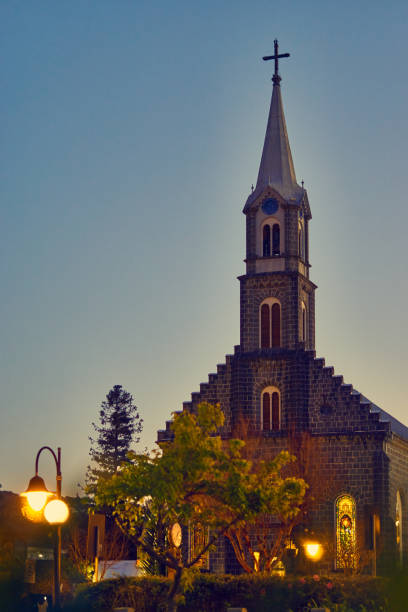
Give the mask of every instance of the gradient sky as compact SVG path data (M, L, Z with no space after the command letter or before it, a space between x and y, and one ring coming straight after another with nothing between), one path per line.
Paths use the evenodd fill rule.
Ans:
M406 189L408 128L407 109L408 5L407 1L345 0L341 3L316 0L189 1L69 0L28 2L3 0L0 5L1 142L0 146L1 250L1 344L0 481L5 489L20 491L33 474L35 453L44 444L62 447L63 492L73 494L87 469L91 423L98 418L99 405L113 384L121 384L133 395L145 422L142 445L153 446L156 431L208 376L239 341L239 285L236 277L244 272L244 203L257 176L270 101L273 66L260 58L273 52L274 37L291 57L281 62L283 103L298 181L304 179L313 213L310 242L311 278L317 285L316 354L374 402L408 425L405 385L408 338L406 318L408 295L406 264L408 213ZM55 474L51 457L42 456L39 468L51 488Z

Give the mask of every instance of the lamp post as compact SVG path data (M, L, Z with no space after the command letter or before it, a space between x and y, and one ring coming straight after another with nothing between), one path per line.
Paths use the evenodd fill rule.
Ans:
M61 449L59 446L56 453L48 446L44 446L38 451L35 462L35 476L30 479L27 490L20 495L27 499L28 503L33 510L40 512L44 507L44 515L47 521L51 524L56 525L56 537L54 545L54 607L57 611L60 607L60 591L61 569L61 526L67 519L69 515L69 510L67 505L61 498L61 484L62 480L61 469ZM56 492L55 494L47 490L44 481L38 474L38 466L40 454L44 450L49 450L53 457L56 465ZM55 496L54 500L48 501L50 497Z

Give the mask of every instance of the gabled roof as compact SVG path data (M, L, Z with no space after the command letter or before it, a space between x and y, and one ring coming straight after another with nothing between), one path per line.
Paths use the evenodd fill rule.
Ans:
M297 184L293 161L288 137L279 82L278 81L273 84L272 96L264 143L261 161L259 169L257 183L254 191L249 197L246 206L257 198L267 186L271 186L286 200L294 200L297 202L303 197L303 189Z
M380 421L386 422L390 423L391 431L393 433L405 440L408 441L408 427L403 424L391 415L372 402L367 398L360 393L362 402L371 404L370 411L373 413L378 413L380 417ZM355 394L359 391L354 390Z

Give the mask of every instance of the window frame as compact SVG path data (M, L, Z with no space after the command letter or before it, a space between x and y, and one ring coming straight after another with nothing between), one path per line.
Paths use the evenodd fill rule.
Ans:
M273 385L270 385L262 389L260 397L260 428L262 432L276 432L281 431L282 425L281 394L279 388ZM265 428L264 415L264 397L268 395L269 401L269 427ZM277 427L276 424L276 420L274 423L273 407L274 409L274 396L277 396L278 406L278 416Z
M282 304L276 297L270 297L265 299L260 303L258 313L259 335L258 344L260 349L271 348L282 348ZM266 327L265 318L262 312L266 312L264 306L268 306L268 342L265 346L265 331ZM277 320L276 309L275 305L279 307L279 314L278 323L276 323ZM276 344L276 334L279 333L279 340ZM278 332L276 331L278 327Z

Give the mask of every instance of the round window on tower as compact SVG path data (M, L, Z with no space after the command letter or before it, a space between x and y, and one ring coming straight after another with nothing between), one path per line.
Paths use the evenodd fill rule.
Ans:
M278 201L274 198L269 198L262 203L262 210L265 214L269 215L274 214L276 213L279 207L279 205Z

